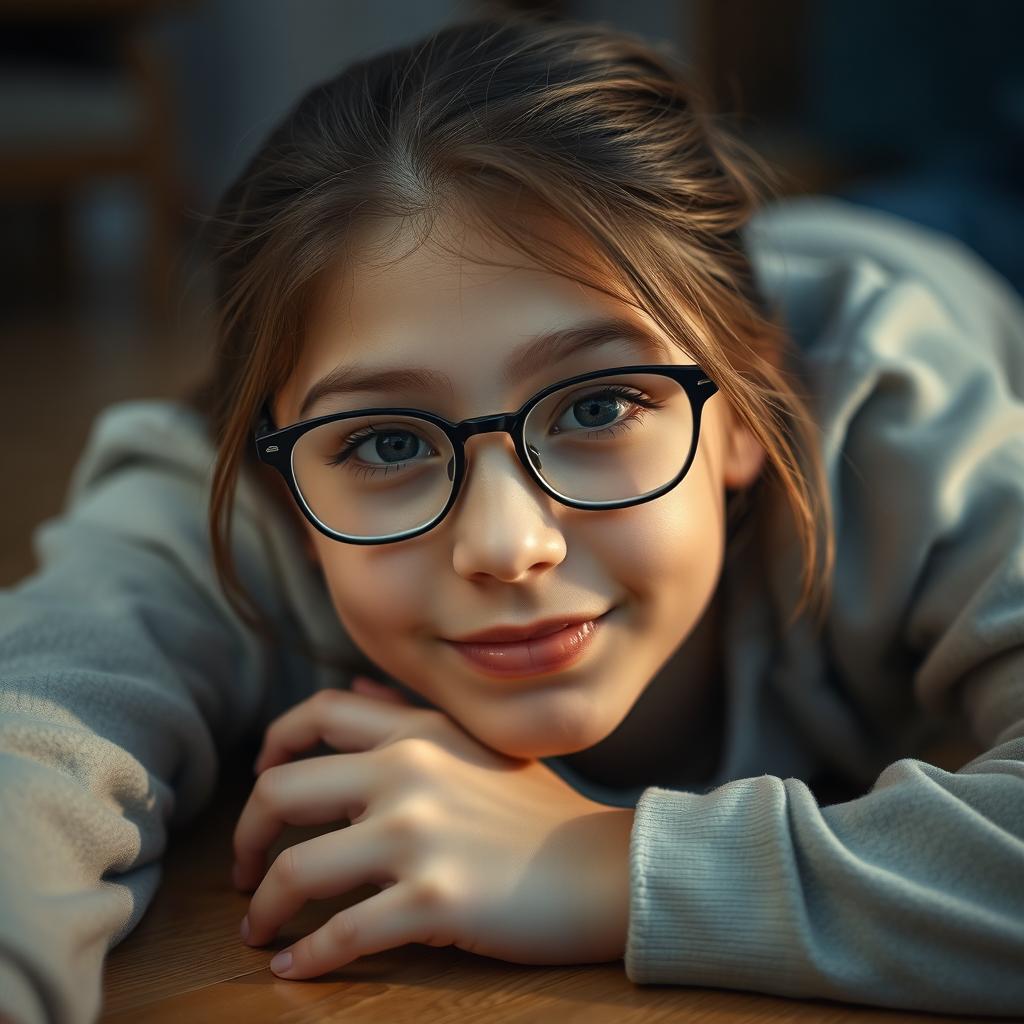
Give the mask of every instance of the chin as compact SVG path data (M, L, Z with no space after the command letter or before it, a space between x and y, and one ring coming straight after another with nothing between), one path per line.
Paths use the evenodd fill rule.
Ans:
M595 730L570 729L559 732L549 716L545 722L546 728L538 728L537 723L524 723L520 729L510 729L507 720L493 728L473 728L467 722L462 726L482 743L505 756L522 759L536 760L549 757L564 756L588 749L603 739L613 729Z
M530 746L518 745L502 745L500 748L487 744L499 753L511 758L525 760L540 760L546 758L562 756L574 752L563 747L555 746L544 746L535 744Z

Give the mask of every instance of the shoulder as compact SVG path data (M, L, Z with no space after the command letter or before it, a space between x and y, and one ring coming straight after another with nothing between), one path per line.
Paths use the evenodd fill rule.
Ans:
M183 402L171 399L132 399L113 403L100 410L93 421L69 481L67 503L74 507L115 476L124 482L126 478L146 479L151 492L155 481L163 481L160 491L180 494L190 511L194 511L200 494L203 504L208 498L216 451L207 420L200 412ZM241 511L266 515L269 502L249 480L243 479L238 486L237 499Z
M836 667L881 724L910 713L907 680L913 678L915 698L933 712L944 707L959 680L1020 640L1020 570L1024 553L1024 303L1009 283L964 245L946 235L841 200L810 197L766 210L751 227L751 252L768 298L781 304L804 356L820 430L819 438L836 516L835 588L824 640ZM774 585L790 605L794 565L781 563Z
M136 559L148 564L154 553L187 575L206 592L213 593L219 587L213 573L209 510L216 449L203 415L181 401L158 399L137 399L113 403L100 410L91 423L82 449L71 473L62 511L36 526L32 541L40 564L71 554L103 563L115 549L120 563ZM229 540L237 568L245 582L271 608L280 604L279 586L272 569L280 562L301 567L289 525L252 479L242 479L237 485Z
M130 464L152 463L185 469L200 470L207 462L212 450L202 417L186 405L174 401L150 399L117 402L102 408L93 420L71 479L70 498L74 498L111 473Z
M984 359L1002 368L1024 394L1024 301L1007 280L958 239L894 215L830 196L799 196L779 201L762 208L746 226L744 238L763 296L780 309L795 342L810 360L818 362L886 361L929 332L941 333L962 347L967 358Z
M851 501L868 502L866 495L845 485L844 472L862 470L864 480L885 487L888 531L905 511L907 531L915 531L915 517L948 515L995 485L995 479L1018 473L1024 436L1024 302L1007 280L957 240L897 217L830 197L800 197L763 209L749 228L750 251L767 301L777 303L802 355L800 367L812 398L836 501L849 521ZM1019 478L1012 488L1019 500L1024 491Z

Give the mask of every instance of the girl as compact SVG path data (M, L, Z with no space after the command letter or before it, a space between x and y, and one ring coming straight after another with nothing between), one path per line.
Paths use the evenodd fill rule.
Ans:
M242 938L263 946L304 902L370 882L382 888L273 960L282 978L308 979L405 942L449 945L527 965L622 960L632 982L715 986L946 1012L1012 1014L1024 1007L1024 313L1018 297L963 246L926 230L831 199L776 200L755 156L715 123L671 56L605 26L506 16L455 23L420 43L356 64L306 93L228 191L218 212L220 345L214 376L193 403L121 402L99 417L72 478L66 512L36 530L37 573L0 595L3 856L0 860L0 1006L19 1020L95 1018L104 953L134 928L157 888L167 831L198 813L243 737L263 734L256 784L235 828L236 884L252 894ZM962 725L985 752L955 772L911 756L949 724ZM284 823L338 821L353 823L265 860Z

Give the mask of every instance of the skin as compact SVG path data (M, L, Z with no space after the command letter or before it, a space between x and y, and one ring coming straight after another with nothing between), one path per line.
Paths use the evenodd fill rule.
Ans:
M695 721L694 737L708 725L694 713L712 704L708 691L718 672L713 598L725 551L725 489L749 486L763 467L764 452L717 393L704 406L698 451L686 478L668 494L639 506L603 512L568 508L539 490L516 458L510 437L480 435L467 442L469 473L458 502L441 524L420 537L397 544L370 546L341 544L321 534L296 511L308 555L321 570L340 622L374 664L445 711L482 742L510 756L539 758L591 749L615 731L642 697L658 709L646 726L670 719L666 736L643 734L645 747L679 746L679 722ZM495 370L505 356L542 329L575 323L603 311L625 315L663 337L650 319L599 292L525 263L521 254L494 245L463 224L457 229L469 258L453 260L425 245L391 268L364 270L355 259L316 309L301 362L272 405L277 424L293 423L308 387L340 362L353 359L373 365L427 365L451 376L459 399L455 404L425 395L361 395L331 400L310 415L382 404L425 406L454 420L512 409L548 383L582 372L634 361L631 351L614 345L541 371L503 394ZM616 607L585 658L566 672L534 682L501 683L478 673L443 642L489 626L584 611L603 611ZM474 265L474 252L508 263L512 269ZM387 226L369 240L384 247L394 228ZM673 363L693 363L691 355L675 347ZM639 361L666 362L654 354Z
M670 754L697 774L713 768L721 726L716 588L725 547L725 490L750 486L763 466L764 453L717 393L704 405L698 451L685 480L661 498L630 508L598 512L566 507L539 489L515 456L510 438L484 434L468 441L469 474L457 503L442 524L413 540L373 547L339 543L319 533L296 512L308 558L320 569L341 624L374 664L434 705L416 709L392 688L324 691L290 709L269 726L257 764L260 775L235 829L236 886L254 894L241 933L252 946L268 942L308 898L324 898L372 881L381 892L345 910L294 945L291 978L310 978L364 955L410 942L447 945L519 963L594 963L624 956L629 908L629 845L634 811L595 803L569 786L538 759L558 755L598 780L651 782ZM452 257L425 244L395 263L378 270L354 259L320 297L299 365L273 401L275 423L293 423L308 387L342 360L370 365L425 365L451 376L457 397L383 394L334 398L308 415L384 404L429 408L453 420L513 409L546 384L579 373L632 362L665 362L659 354L642 358L614 344L538 371L502 392L494 367L539 331L611 312L658 331L652 320L605 294L560 277L460 225L447 225L462 234L462 256ZM526 680L498 681L473 668L444 641L495 624L614 608L583 657L569 668ZM352 825L285 849L266 870L266 853L286 824L327 824L345 817ZM322 741L340 754L293 760ZM390 226L366 240L386 246L396 241ZM480 252L506 265L498 268L473 262ZM686 364L694 359L676 347L670 361Z

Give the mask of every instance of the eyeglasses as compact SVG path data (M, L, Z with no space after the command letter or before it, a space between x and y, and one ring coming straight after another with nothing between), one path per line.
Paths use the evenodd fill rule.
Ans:
M719 389L698 365L625 365L579 375L549 385L526 401L516 412L482 416L455 422L419 409L382 407L330 414L275 429L268 400L263 404L253 439L259 459L279 471L303 514L318 531L335 540L355 544L385 544L418 536L440 524L456 501L466 475L465 441L475 434L508 432L520 462L544 492L572 508L599 510L623 508L653 500L675 487L687 474L696 452L703 404Z

